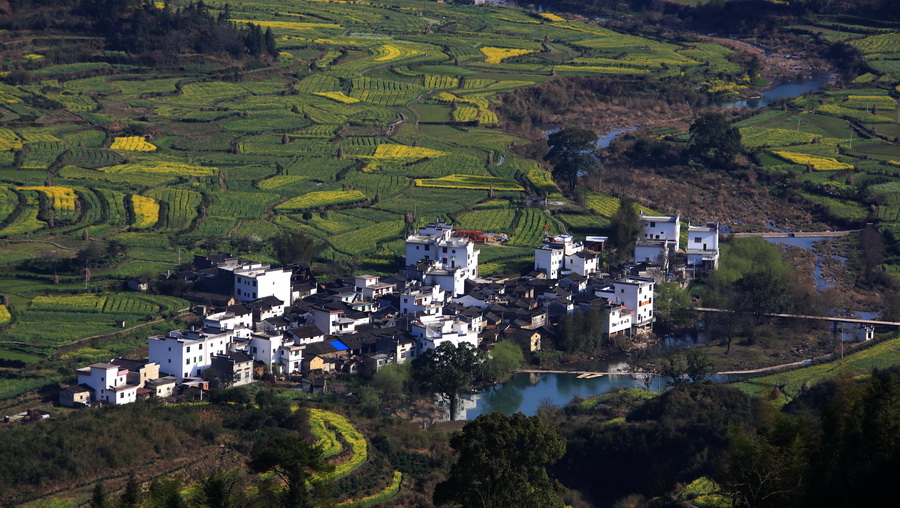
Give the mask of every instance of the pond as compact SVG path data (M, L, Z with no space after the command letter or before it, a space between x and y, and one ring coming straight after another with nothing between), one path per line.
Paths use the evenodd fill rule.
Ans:
M762 91L760 97L751 99L727 102L718 102L714 104L717 107L738 107L755 109L767 106L781 99L798 97L804 94L817 91L824 85L833 79L833 73L827 73L817 72L808 78L784 82L769 89Z
M561 407L567 405L576 397L585 398L606 393L616 388L631 388L658 392L666 390L665 379L661 376L643 373L626 373L605 375L591 378L580 378L574 373L518 373L505 383L495 385L478 393L461 394L457 419L471 420L482 414L486 414L497 411L507 415L521 412L527 416L533 416L543 407L552 406ZM710 379L716 382L733 381L733 376L714 376ZM628 363L609 365L609 371L628 368Z

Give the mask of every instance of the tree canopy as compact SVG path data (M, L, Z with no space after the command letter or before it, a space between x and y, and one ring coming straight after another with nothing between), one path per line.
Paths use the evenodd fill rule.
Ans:
M448 479L436 486L433 500L436 505L455 503L465 506L494 507L544 507L563 506L562 501L557 497L556 486L546 472L546 466L554 463L565 454L566 442L553 428L537 417L527 417L520 413L508 417L499 413L490 413L479 417L465 426L462 432L451 439L451 446L460 456L452 467Z
M620 262L631 258L634 246L638 236L641 232L641 228L636 204L631 198L623 198L620 202L618 209L611 218L611 234L609 240L612 247L615 251L615 256Z
M457 405L457 393L471 383L480 371L483 359L481 351L466 342L460 342L457 346L447 341L434 348L426 351L413 361L413 379L422 390L440 394L450 401L450 418L454 419Z
M275 254L280 263L286 265L301 262L308 263L322 250L323 246L311 237L307 237L303 231L298 230L289 232L285 231L270 240Z
M594 153L598 136L592 131L576 127L568 127L550 135L548 139L549 151L545 157L554 167L552 174L557 181L565 183L570 191L574 191L578 177L596 172L598 163Z
M690 128L690 143L692 152L697 155L728 161L733 160L743 149L740 130L735 127L731 126L724 116L718 113L706 113L694 121Z

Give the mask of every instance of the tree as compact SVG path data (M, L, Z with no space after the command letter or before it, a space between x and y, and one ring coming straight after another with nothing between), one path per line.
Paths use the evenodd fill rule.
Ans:
M455 503L465 506L492 507L544 507L563 506L562 500L557 497L555 482L546 473L546 466L554 463L565 454L566 441L550 426L537 417L527 417L520 413L508 417L497 412L481 416L465 425L462 432L451 439L451 446L459 455L458 460L451 468L449 478L436 486L433 499L436 505Z
M281 506L285 508L305 508L314 506L311 491L321 486L315 474L328 472L334 468L325 462L321 448L296 435L284 435L271 438L256 445L252 451L250 465L251 470L260 473L272 471L286 483L287 489L280 497Z
M582 352L591 353L599 347L604 327L608 318L607 314L600 309L592 308L588 310L576 310L573 314L564 316L559 321L559 347L570 353Z
M597 140L597 135L592 131L576 127L568 127L550 135L548 139L549 151L544 158L554 166L553 175L558 181L563 182L568 186L570 192L574 192L578 178L581 176L596 173L598 162L594 154Z
M450 416L451 420L455 418L457 406L457 393L473 381L481 368L482 354L478 349L466 342L460 342L457 346L449 342L444 342L435 348L428 350L413 361L413 379L423 391L441 394L444 398L450 401Z
M710 157L730 162L738 154L743 150L740 131L728 123L724 116L718 113L706 113L693 122L690 128L690 142L691 150L694 154L705 157Z
M654 313L656 317L657 326L664 330L675 330L687 327L691 322L693 318L691 296L676 282L664 282L657 285L654 301Z
M147 501L145 505L151 508L187 508L187 504L180 494L183 486L182 477L176 476L169 478L156 478L150 485L148 492Z
M305 263L309 263L322 249L322 245L315 241L315 239L306 236L303 231L284 232L274 237L270 241L276 257L282 265L286 265L300 262Z
M636 203L631 198L624 198L620 200L619 207L611 218L611 234L609 240L612 248L615 249L615 256L619 261L623 261L632 257L634 246L641 231L638 212Z
M108 497L102 482L98 482L95 486L92 493L92 497L89 506L92 508L106 508L109 506Z
M123 492L120 496L118 506L122 508L135 508L140 504L142 496L141 486L139 484L133 471L128 473L128 480Z
M226 471L217 471L201 479L199 497L196 503L202 506L212 508L241 508L247 505L244 482L239 468Z
M392 402L400 400L404 398L411 376L410 363L403 363L401 364L390 364L383 367L376 372L373 376L371 386L377 390L381 396L381 400L387 402Z
M488 358L483 365L483 372L485 380L496 381L503 381L509 378L513 371L521 367L524 362L524 356L521 347L510 341L504 340L493 346L489 353Z

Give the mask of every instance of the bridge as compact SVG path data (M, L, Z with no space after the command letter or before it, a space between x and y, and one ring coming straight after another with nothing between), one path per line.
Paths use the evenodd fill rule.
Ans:
M838 323L861 324L866 324L876 326L900 327L900 322L883 321L841 317L819 316L791 314L787 314L765 313L764 316L778 318L787 318L815 320ZM733 313L734 311L723 309L696 307L692 309L699 312L716 313Z
M746 237L779 238L808 238L815 237L834 238L860 232L862 230L846 230L842 231L801 232L778 231L768 232L733 233L727 236L739 238Z

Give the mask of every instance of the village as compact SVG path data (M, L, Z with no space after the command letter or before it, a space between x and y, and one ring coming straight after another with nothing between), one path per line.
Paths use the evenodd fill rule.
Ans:
M556 340L558 319L579 310L599 309L603 316L602 337L640 337L650 335L654 321L654 288L666 280L683 281L717 268L719 260L719 228L716 223L686 227L688 245L681 246L682 226L679 216L639 215L641 233L636 240L632 262L601 272L601 261L607 237L589 237L579 243L570 235L548 236L534 252L534 271L521 278L479 277L479 252L472 234L440 221L428 224L406 238L405 268L388 278L364 274L319 284L307 265L280 267L243 261L225 254L195 257L190 271L170 275L190 284L189 296L207 303L194 309L202 316L202 325L148 338L148 358L141 360L118 358L77 369L78 384L61 389L59 403L67 408L130 403L139 399L162 398L193 393L201 397L206 389L250 384L265 373L299 380L305 391L322 391L325 380L317 374L375 372L386 364L407 362L443 343L465 343L489 351L492 345L507 338L533 353Z

